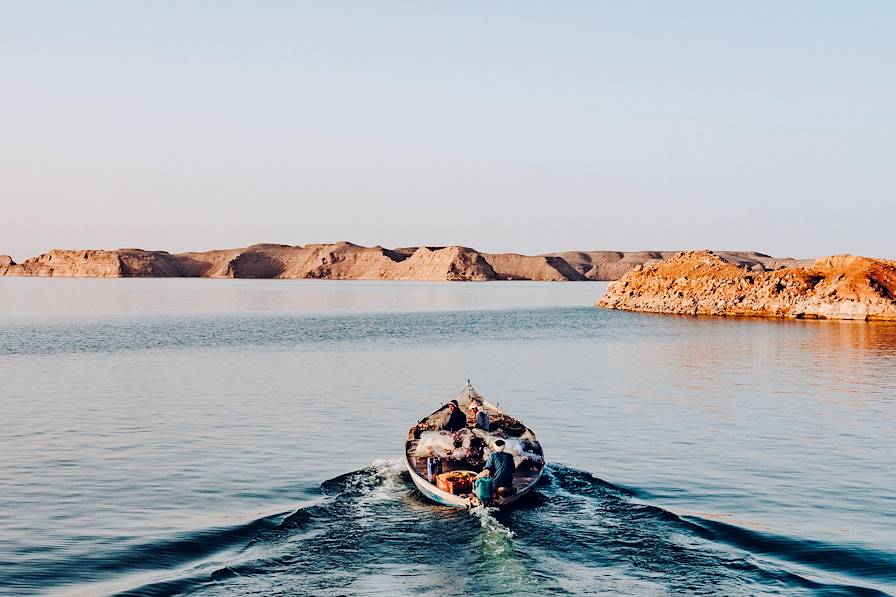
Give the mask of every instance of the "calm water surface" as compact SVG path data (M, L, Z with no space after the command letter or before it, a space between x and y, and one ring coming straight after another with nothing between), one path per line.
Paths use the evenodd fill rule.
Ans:
M872 595L896 592L896 326L666 317L599 310L591 306L606 286L598 283L413 283L297 281L0 279L0 592L9 594L278 595L307 594L567 594ZM463 388L467 378L486 396L536 429L550 467L536 495L511 512L475 515L432 506L415 492L399 463L406 428Z

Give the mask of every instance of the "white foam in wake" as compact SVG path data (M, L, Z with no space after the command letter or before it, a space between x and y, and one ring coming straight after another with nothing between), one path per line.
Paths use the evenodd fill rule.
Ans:
M499 510L496 508L491 508L483 506L478 506L470 510L470 513L479 520L482 528L487 532L506 539L511 539L514 535L512 531L491 515Z
M360 493L360 501L378 501L395 498L404 487L401 477L404 467L401 459L377 459L372 462L370 466L350 476L347 480L347 485Z

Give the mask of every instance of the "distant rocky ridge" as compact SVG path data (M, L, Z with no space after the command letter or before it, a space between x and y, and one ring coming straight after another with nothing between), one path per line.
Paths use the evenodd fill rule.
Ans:
M661 262L635 268L610 285L606 293L596 304L602 307L635 311L700 315L758 316L812 319L896 320L896 261L841 255L820 258L802 267L791 267L774 271L751 271L709 251L683 252Z
M511 253L483 253L467 247L415 247L388 249L379 246L365 247L346 242L311 244L300 246L260 244L242 248L173 254L167 252L136 249L99 250L53 250L16 265L9 256L0 256L0 275L17 276L98 277L184 277L239 278L416 280L453 281L518 280L561 281L615 280L638 265L648 265L675 254L671 251L618 252L612 251L588 251L555 253L531 256ZM777 259L757 252L718 252L717 256L731 263L758 272L801 263L792 259Z

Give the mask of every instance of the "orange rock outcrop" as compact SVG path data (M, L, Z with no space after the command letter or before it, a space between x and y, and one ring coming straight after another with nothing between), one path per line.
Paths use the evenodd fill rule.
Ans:
M896 320L896 262L849 255L839 255L821 258L804 267L792 267L771 271L753 271L730 262L710 251L682 252L668 259L649 265L637 267L609 286L607 292L596 304L601 307L634 311L703 315L783 317L805 319Z

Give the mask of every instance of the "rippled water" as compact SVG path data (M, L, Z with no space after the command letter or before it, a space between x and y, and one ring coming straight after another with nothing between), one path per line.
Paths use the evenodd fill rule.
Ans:
M896 591L896 430L896 326L651 316L594 309L604 284L157 280L62 280L0 279L0 536L0 592L11 594L404 594L587 593L608 594L890 594ZM413 488L399 463L406 428L461 389L469 377L480 392L536 429L550 466L537 493L509 513L461 512L429 505Z

